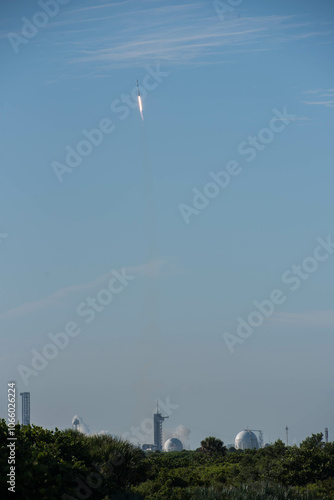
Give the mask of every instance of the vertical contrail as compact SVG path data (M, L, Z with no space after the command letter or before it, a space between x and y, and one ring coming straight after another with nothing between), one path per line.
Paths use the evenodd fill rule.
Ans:
M137 379L135 383L136 391L138 395L137 410L142 415L147 415L148 409L151 409L152 396L159 394L160 381L156 380L157 366L160 350L159 305L159 293L156 276L153 275L148 277L145 301L144 304L144 326L140 333L139 341L141 345L140 349L143 353L140 367ZM145 205L144 226L147 257L147 262L153 262L158 258L157 231L156 215L157 211L154 199L154 179L153 170L149 153L148 143L144 123L142 102L138 82L137 80L138 98L138 105L142 120L141 135L141 139L143 174L143 194Z

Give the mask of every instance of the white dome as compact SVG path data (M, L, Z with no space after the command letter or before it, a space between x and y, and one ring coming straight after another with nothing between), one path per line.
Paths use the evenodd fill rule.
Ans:
M183 449L183 447L182 443L179 439L175 438L171 438L167 440L164 445L164 451L167 452L178 451L182 451Z
M256 436L252 431L248 430L245 430L238 433L235 439L235 448L238 450L253 449L257 449L259 448L258 441Z

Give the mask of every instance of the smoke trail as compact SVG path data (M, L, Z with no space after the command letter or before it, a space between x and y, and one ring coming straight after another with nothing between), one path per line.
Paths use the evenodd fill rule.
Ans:
M158 306L159 300L157 282L155 277L148 278L144 308L143 314L145 325L139 335L140 349L143 353L141 367L135 385L138 397L136 407L140 415L147 415L147 408L152 404L152 396L158 396L159 388L159 384L156 380L155 374L160 353L159 336L160 332L158 316ZM144 121L142 116L141 136L142 158L143 188L143 196L145 204L144 223L145 237L147 256L147 261L151 262L156 260L158 256L156 222L156 205L154 199L154 179L153 170L150 157ZM138 90L138 97L139 109L142 115L142 111L141 97Z

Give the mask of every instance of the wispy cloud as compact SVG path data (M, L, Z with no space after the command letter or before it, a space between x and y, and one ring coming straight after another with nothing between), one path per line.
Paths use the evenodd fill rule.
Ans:
M50 26L50 34L55 36L54 43L65 49L64 55L67 62L93 66L95 70L128 67L142 67L155 61L165 64L210 64L224 61L222 57L238 52L257 52L275 49L280 45L289 42L294 43L312 37L325 37L330 32L323 32L296 16L241 16L229 17L224 23L220 20L211 4L199 1L166 5L157 0L138 2L129 0L122 2L100 2L96 5L66 10L66 15ZM86 33L91 26L99 32Z
M202 15L198 4L183 5L155 8L151 9L147 12L139 11L136 24L131 26L129 20L127 27L119 37L97 41L95 47L89 46L77 50L77 56L72 61L78 63L94 63L106 65L110 67L141 66L153 60L158 60L162 63L173 64L192 64L204 61L208 63L208 58L221 54L222 49L227 53L234 50L252 52L263 48L263 40L271 38L274 31L292 18L290 16L278 17L251 18L233 19L225 24L217 21L214 16Z
M105 284L113 275L111 271L99 277L95 280L91 282L66 287L58 290L48 296L32 302L27 302L19 306L0 314L0 318L6 319L23 316L33 313L48 307L58 307L64 304L64 300L78 293L94 289ZM174 263L166 259L158 259L151 262L137 266L125 268L127 273L132 275L153 278L166 275L173 275L181 273L181 268Z
M334 107L334 90L333 88L331 89L317 89L307 90L303 92L303 94L312 97L317 100L315 100L301 101L305 104L310 105L314 105L323 106L329 108L330 108ZM328 97L333 98L331 99L327 99Z
M74 9L69 11L71 13L80 13L93 10L100 9L104 9L113 8L134 2L134 0L124 0L121 2L109 2L91 6L87 7L83 7L78 9Z
M292 15L252 16L239 14L229 16L223 23L215 11L213 3L203 1L167 3L157 0L144 0L140 2L133 0L126 0L113 2L107 1L73 7L69 5L63 9L57 18L49 23L46 31L40 30L39 37L29 42L44 48L46 39L48 44L58 49L63 63L74 64L93 67L94 71L102 71L125 67L142 67L157 61L166 65L200 65L226 62L223 58L233 61L233 54L275 50L287 43L307 43L308 39L326 40L331 31L326 31L314 22L305 22L304 18ZM0 31L0 38L8 35Z
M303 91L303 94L308 95L319 95L319 94L323 95L324 91L325 92L329 93L325 95L334 95L334 89L312 89L314 90L309 90Z
M296 40L300 40L316 36L324 36L329 35L333 32L331 31L326 32L322 31L315 31L313 32L303 33L296 35L294 35L294 39Z
M305 104L310 105L314 105L323 106L329 108L330 108L334 107L334 100L329 100L325 101L301 101Z
M294 122L303 122L312 121L312 119L308 117L304 116L298 117L297 116L290 119L289 120L289 121ZM286 120L281 118L276 118L272 121L276 122L279 121L286 122Z
M334 311L321 311L318 310L305 313L295 313L279 312L273 315L272 319L272 323L282 326L303 327L303 328L310 327L329 328L334 327Z

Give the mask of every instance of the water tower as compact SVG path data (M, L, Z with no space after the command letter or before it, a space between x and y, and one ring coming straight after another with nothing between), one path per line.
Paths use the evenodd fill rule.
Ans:
M80 422L77 416L75 416L74 418L73 416L72 423L73 429L76 431L78 431L78 427L80 424Z

